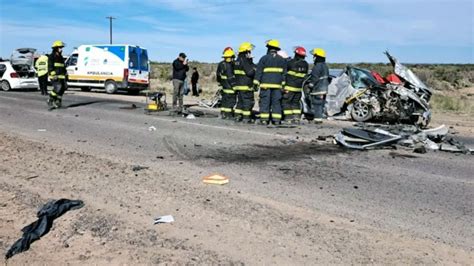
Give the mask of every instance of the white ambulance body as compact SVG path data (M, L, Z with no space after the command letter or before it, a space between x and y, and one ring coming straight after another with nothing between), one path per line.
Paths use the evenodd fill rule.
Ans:
M145 48L133 45L103 44L105 45L82 45L75 49L66 62L68 77L68 86L73 87L79 87L85 91L89 91L93 88L104 88L107 93L114 93L118 90L125 90L136 93L149 87L149 72L150 68L147 51Z

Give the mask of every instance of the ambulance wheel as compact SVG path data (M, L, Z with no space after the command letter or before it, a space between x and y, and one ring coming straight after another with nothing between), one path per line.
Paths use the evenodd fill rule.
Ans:
M8 91L12 88L11 87L8 81L5 80L1 82L1 89L4 91Z
M91 91L91 87L81 87L81 91L86 92L90 92Z
M117 90L117 86L116 82L112 80L109 80L105 82L105 91L109 94L114 94Z

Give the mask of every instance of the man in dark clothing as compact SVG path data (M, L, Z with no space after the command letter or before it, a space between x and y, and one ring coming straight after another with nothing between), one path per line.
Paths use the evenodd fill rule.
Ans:
M194 67L191 79L192 89L193 96L199 96L198 85L199 78L199 74L196 67Z
M312 112L314 116L314 123L322 123L322 120L325 116L324 112L325 100L329 84L329 71L328 67L326 63L326 54L324 50L320 48L316 48L311 51L314 57L314 64L309 82L311 104Z
M49 57L48 62L48 71L49 77L53 86L53 90L50 92L50 96L48 100L48 105L52 108L60 108L62 104L62 97L67 88L67 71L65 65L64 59L62 55L62 51L65 45L62 41L55 41L52 46L52 52Z
M287 70L287 61L276 53L280 50L279 42L276 40L269 40L266 45L268 49L266 55L261 58L257 66L254 82L254 89L258 90L260 87L260 100L259 104L260 108L260 124L267 124L271 121L275 124L280 124L282 117L281 103L282 89L285 82L285 77Z
M240 45L238 57L234 65L235 84L234 89L237 93L237 105L235 110L236 118L237 123L241 121L248 123L252 123L252 110L255 102L254 100L253 81L255 74L256 66L253 62L251 52L255 46L249 42L245 42Z
M173 76L172 74L173 82L173 104L172 106L175 111L178 103L179 105L178 111L183 112L183 102L184 84L186 77L186 72L189 71L188 60L185 58L187 57L185 53L180 53L177 59L174 60L172 65L173 67Z
M235 105L236 101L235 92L233 89L234 83L234 76L233 72L234 64L235 52L231 49L226 49L223 53L223 59L218 65L216 73L216 78L219 84L222 88L221 113L221 119L231 119L233 116L233 109Z
M282 102L283 112L285 121L289 123L299 124L301 116L301 104L300 102L302 94L302 86L306 75L307 75L309 66L305 59L306 55L306 51L304 47L295 47L295 57L288 62L286 80Z

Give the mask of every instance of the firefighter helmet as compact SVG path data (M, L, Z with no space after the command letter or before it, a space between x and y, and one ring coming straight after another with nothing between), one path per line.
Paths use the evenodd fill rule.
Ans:
M227 49L229 50L225 50L222 56L224 58L228 58L235 57L235 54L233 50L231 49Z
M241 53L251 51L253 50L255 46L249 42L243 42L239 47L239 53Z
M325 58L326 56L325 50L324 50L321 48L314 48L311 53L312 53L313 56L317 56Z
M57 40L53 42L52 47L52 48L61 47L61 48L65 46L65 45L62 41L58 40Z
M306 50L305 48L301 46L299 46L295 47L295 51L294 49L295 54L305 57L306 57Z
M266 43L266 46L269 47L275 48L279 50L280 49L280 45L279 41L275 39L270 39L272 40L268 40Z

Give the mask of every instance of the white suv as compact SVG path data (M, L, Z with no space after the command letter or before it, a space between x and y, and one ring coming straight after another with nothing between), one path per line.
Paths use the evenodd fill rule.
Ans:
M36 76L36 72L32 69L23 67L26 65L17 65L13 66L10 61L0 61L0 86L3 91L7 91L11 89L38 89L39 87L38 81Z

